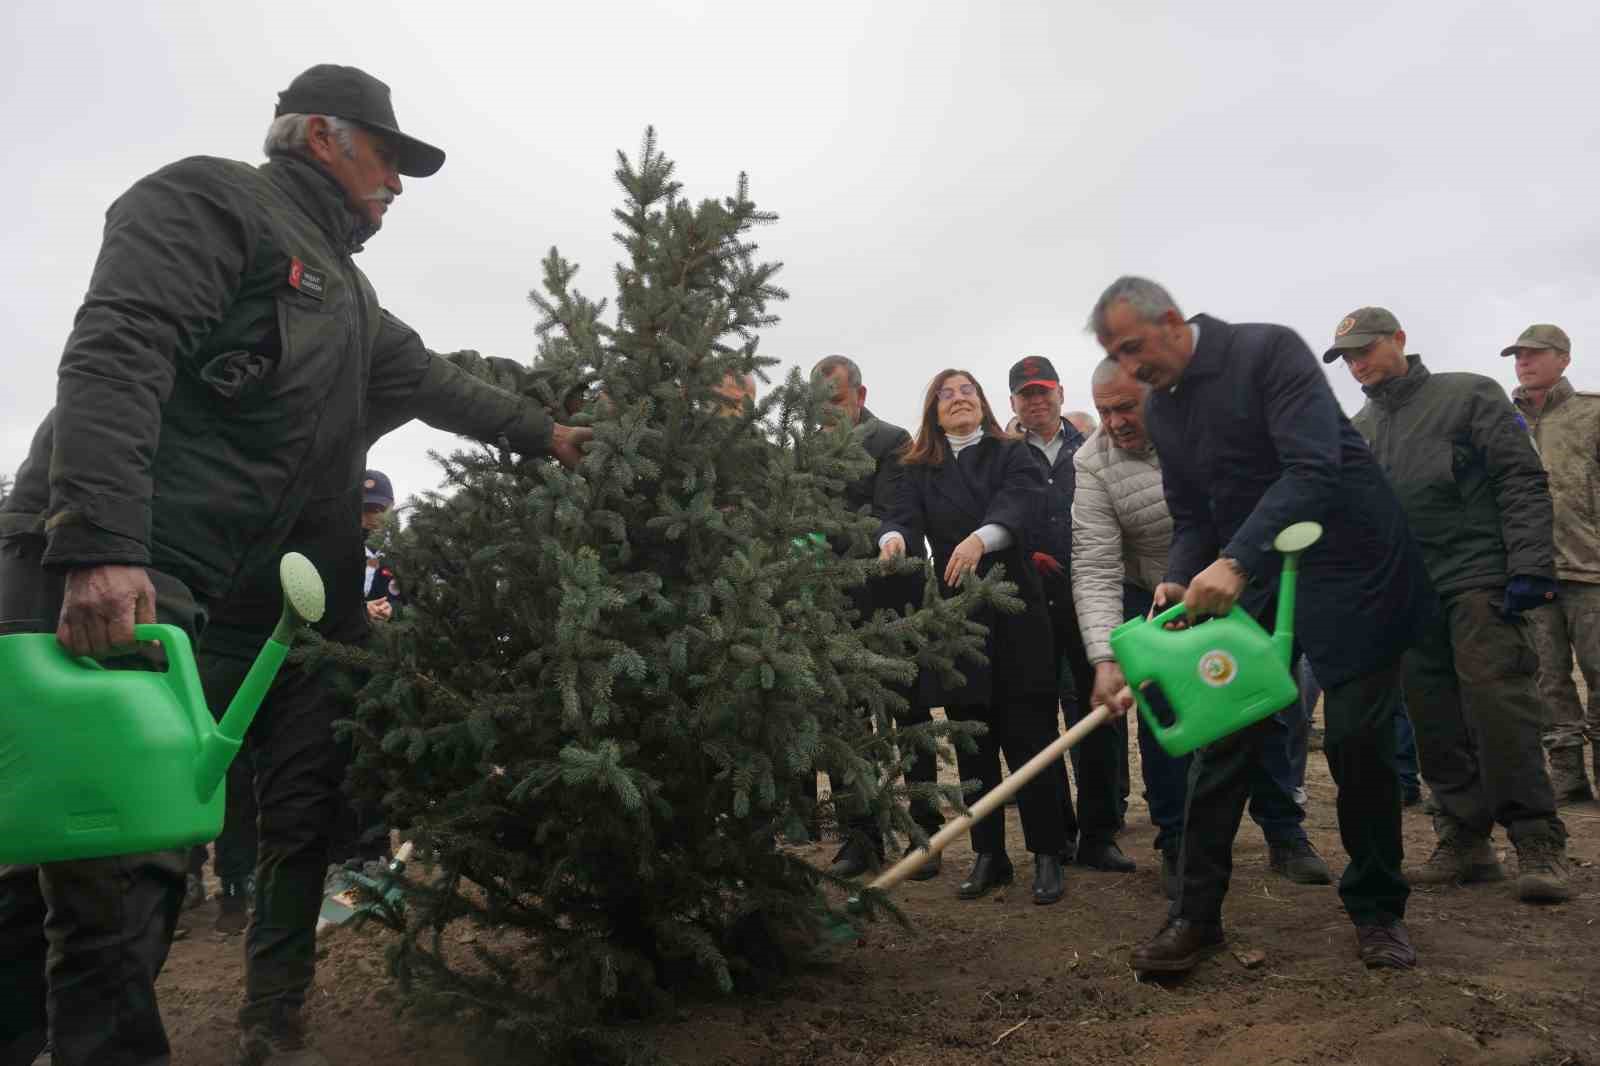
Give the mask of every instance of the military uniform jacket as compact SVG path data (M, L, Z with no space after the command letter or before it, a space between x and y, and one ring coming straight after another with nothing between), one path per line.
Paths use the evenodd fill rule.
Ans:
M340 544L319 560L329 589L359 588L361 476L370 439L416 416L443 429L492 440L505 435L518 450L541 452L548 447L552 421L533 405L484 383L428 351L412 329L382 309L370 284L354 263L359 223L333 179L299 158L277 157L260 166L197 156L173 164L136 183L108 209L102 247L60 364L57 402L0 517L0 535L45 535L45 566L63 568L112 563L153 566L185 581L200 599L213 602L279 601L272 574L281 549L334 536Z
M939 465L902 465L891 510L880 534L897 531L909 546L927 538L944 596L957 591L942 584L942 574L957 544L986 524L995 523L1012 532L1012 546L986 554L979 563L978 576L986 575L996 564L1004 563L1006 578L1016 584L1027 609L1019 615L980 611L973 618L989 628L985 644L988 665L964 660L957 665L968 681L964 687L942 691L931 671L924 671L928 706L986 704L991 698L994 674L1004 674L1011 693L1055 692L1056 672L1049 616L1039 577L1028 559L1030 528L1036 517L1045 483L1040 466L1022 441L986 437Z
M1525 418L1548 478L1554 510L1553 525L1554 568L1558 580L1600 584L1600 393L1576 392L1564 376L1548 393L1543 409L1536 413L1520 387L1513 393L1514 401Z
M1418 355L1410 355L1408 373L1365 390L1370 399L1351 422L1368 441L1401 502L1436 589L1443 595L1476 588L1502 588L1510 576L1552 577L1551 505L1545 472L1504 390L1489 377L1470 373L1431 374Z
M1251 576L1241 604L1259 617L1271 614L1281 562L1271 543L1288 524L1312 519L1324 525L1324 538L1302 555L1295 630L1320 683L1329 688L1393 663L1437 610L1437 602L1399 502L1362 438L1343 414L1315 357L1293 330L1270 324L1233 325L1201 314L1199 346L1176 387L1151 392L1146 428L1161 459L1166 500L1174 525L1167 579L1185 584L1222 554L1237 559Z

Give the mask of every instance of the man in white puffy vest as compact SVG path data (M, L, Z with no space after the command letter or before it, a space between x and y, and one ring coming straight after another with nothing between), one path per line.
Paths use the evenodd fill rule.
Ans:
M1108 646L1110 630L1125 619L1149 612L1154 590L1166 572L1173 525L1164 497L1160 461L1145 431L1144 417L1148 388L1108 358L1097 365L1090 384L1101 424L1074 456L1077 487L1072 510L1072 581L1074 601L1089 660L1095 669L1091 705L1107 705L1126 682ZM1303 828L1304 810L1294 801L1286 728L1272 742L1261 745L1251 783L1250 811L1268 842L1271 869L1289 879L1303 884L1330 884L1330 871L1310 843ZM1138 728L1143 778L1152 822L1158 827L1155 845L1162 856L1162 886L1169 899L1176 898L1189 759L1169 757L1142 722Z

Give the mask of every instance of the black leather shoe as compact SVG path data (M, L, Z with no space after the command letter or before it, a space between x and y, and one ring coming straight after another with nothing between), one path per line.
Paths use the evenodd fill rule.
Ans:
M1130 961L1132 968L1139 973L1181 974L1189 972L1203 959L1221 950L1226 945L1220 922L1196 922L1181 918L1169 918L1158 935L1133 950Z
M979 853L970 873L958 888L958 898L967 900L980 898L995 888L1013 882L1014 870L1008 857L1003 853Z
M1076 860L1078 864L1105 872L1122 873L1130 873L1136 871L1136 864L1124 854L1115 841L1080 844Z
M878 865L878 858L859 837L852 835L840 849L827 871L831 876L843 878L857 877Z
M1391 924L1357 925L1358 955L1368 969L1390 968L1395 969L1410 969L1416 965L1417 956L1404 923L1397 921Z
M1033 902L1037 905L1050 905L1058 902L1063 898L1064 892L1062 865L1059 856L1048 854L1036 854L1034 858L1035 864L1035 875L1033 887Z
M931 880L939 876L942 871L942 853L932 856L906 878L909 880L921 882ZM921 850L914 847L908 847L906 853L908 855Z

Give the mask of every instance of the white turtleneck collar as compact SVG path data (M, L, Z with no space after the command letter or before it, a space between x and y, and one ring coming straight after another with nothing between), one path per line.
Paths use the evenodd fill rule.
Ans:
M957 455L964 449L980 441L985 435L984 427L980 424L972 433L964 436L957 436L946 432L947 441L952 449L952 453Z

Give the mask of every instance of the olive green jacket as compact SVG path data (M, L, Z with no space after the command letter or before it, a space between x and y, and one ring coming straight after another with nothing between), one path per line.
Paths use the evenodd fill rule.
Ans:
M361 225L331 177L299 158L276 157L261 166L194 156L137 181L107 212L102 248L59 366L57 404L41 429L0 516L0 536L43 535L47 568L116 563L153 566L184 580L202 600L218 603L251 595L240 583L270 572L284 546L353 533L355 575L360 576L360 481L370 441L411 419L534 454L547 451L553 421L535 404L496 387L428 350L414 331L382 308L370 283L354 262ZM344 577L324 574L331 588Z
M1552 577L1551 502L1545 474L1503 389L1489 377L1470 373L1430 373L1418 356L1408 355L1409 373L1366 390L1370 400L1351 421L1367 440L1404 507L1412 534L1421 548L1432 581L1442 596L1470 589L1503 587L1511 576Z
M1513 393L1513 399L1526 422L1549 479L1550 492L1554 503L1554 556L1556 576L1561 580L1600 584L1600 394L1576 391L1564 376L1549 392L1542 410L1535 410L1520 386Z

